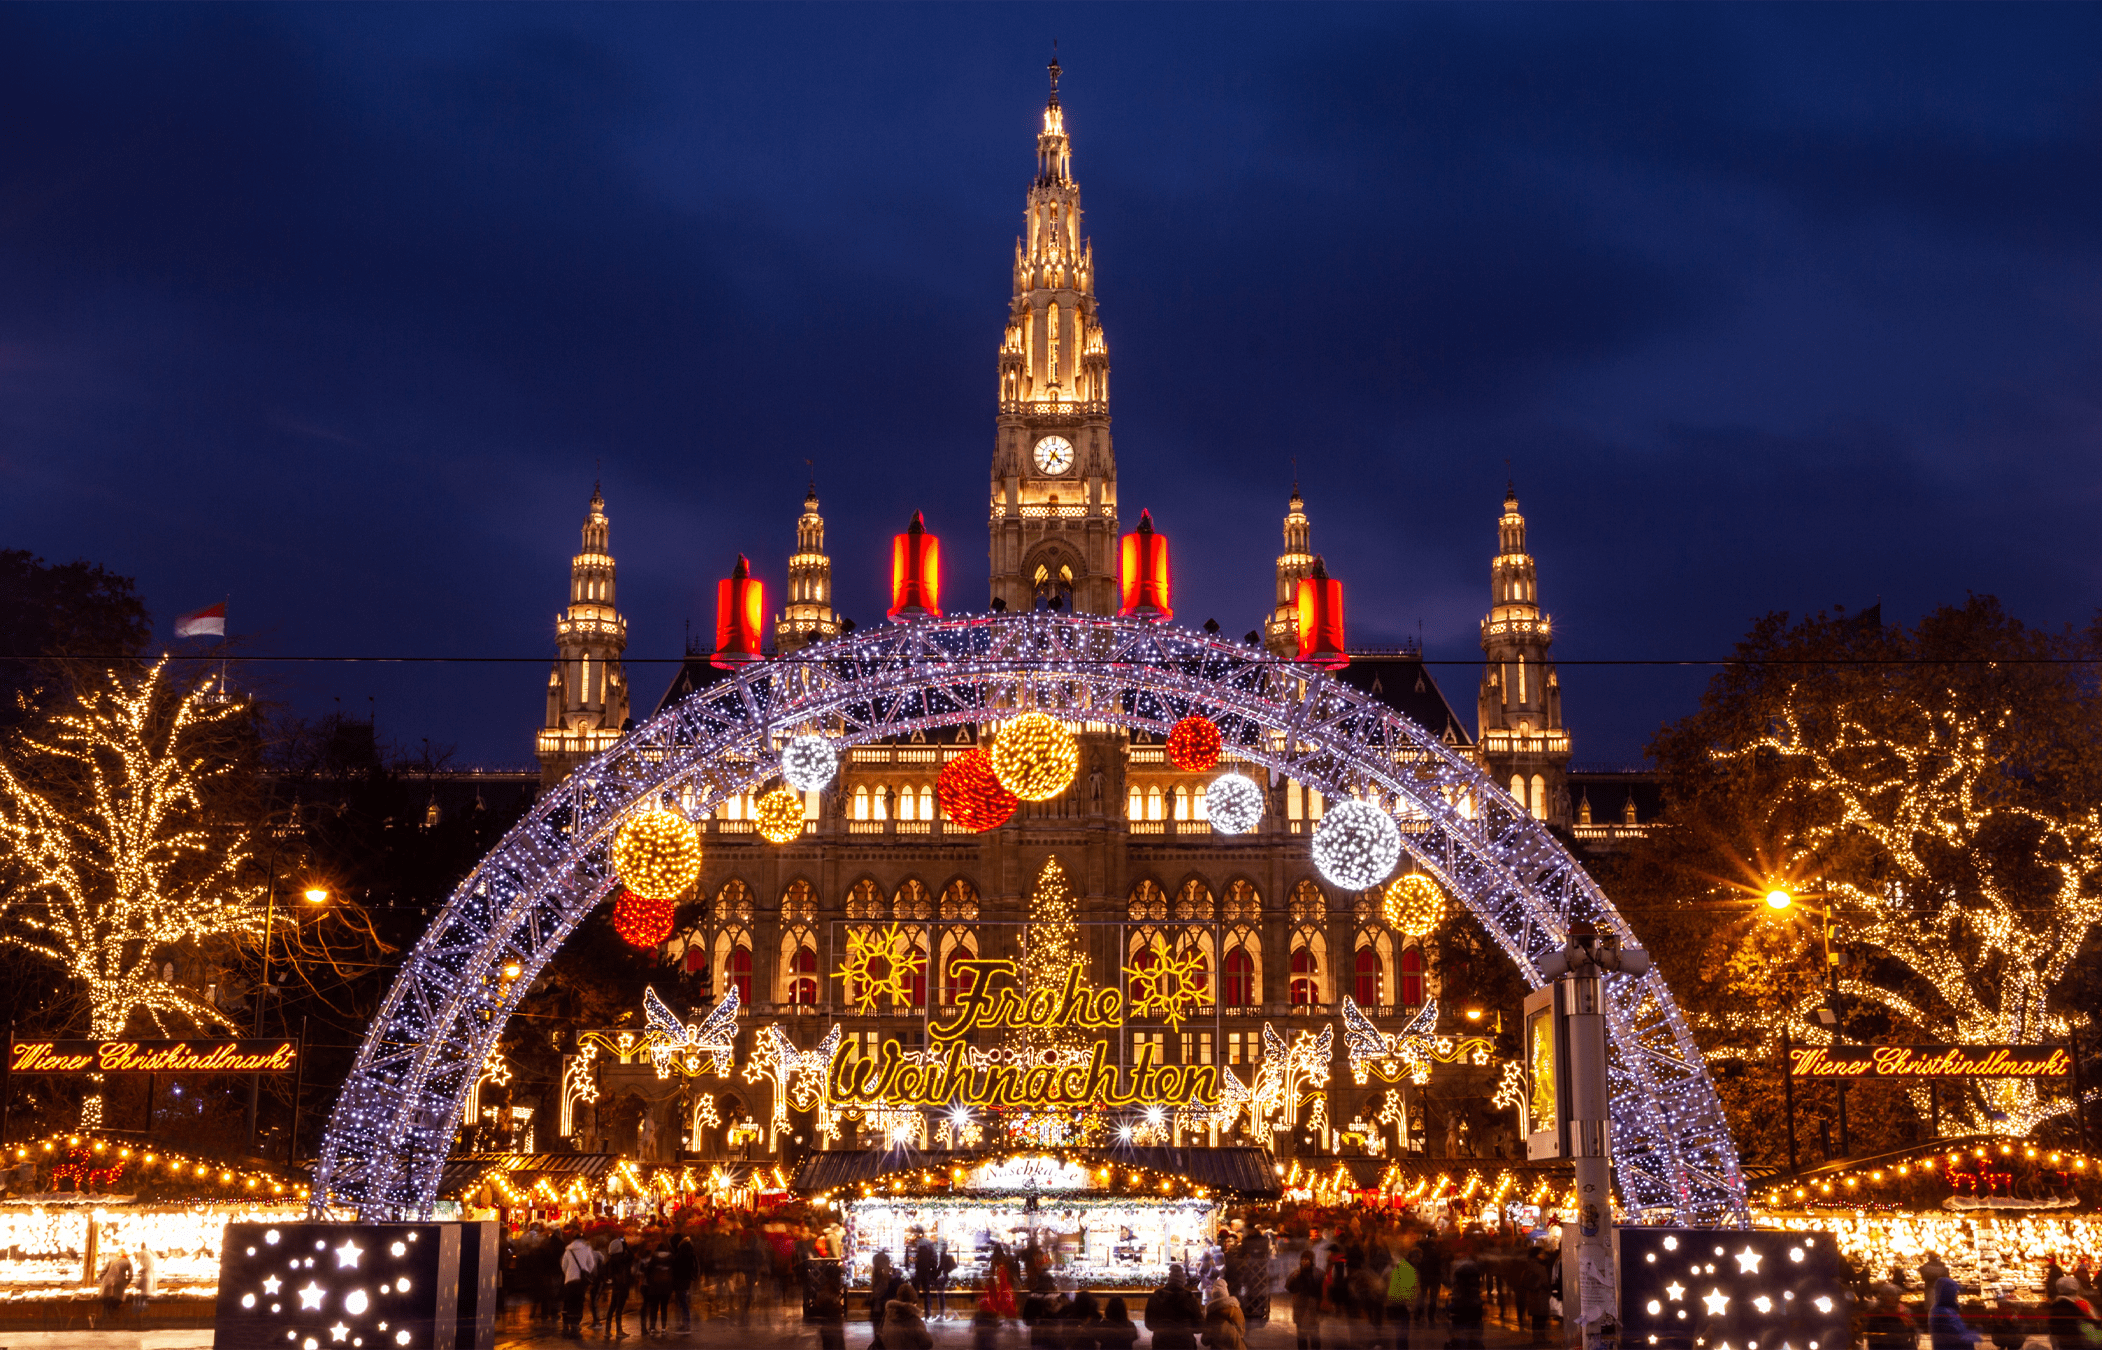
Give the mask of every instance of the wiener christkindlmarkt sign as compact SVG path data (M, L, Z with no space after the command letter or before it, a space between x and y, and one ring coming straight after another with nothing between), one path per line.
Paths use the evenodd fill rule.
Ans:
M240 1073L289 1072L294 1068L299 1046L296 1039L253 1039L159 1040L17 1040L11 1043L9 1070L14 1073Z
M1124 1026L1124 997L1116 988L1090 988L1075 965L1060 988L1020 989L1013 959L971 959L952 962L960 978L955 1014L928 1027L929 1051L911 1051L894 1039L884 1041L874 1055L837 1053L828 1072L829 1097L834 1106L940 1107L960 1104L984 1108L1065 1110L1136 1105L1216 1106L1222 1085L1217 1066L1148 1063L1127 1067L1111 1062L1111 1042L1098 1038L1085 1050L1079 1038L1089 1031L1116 1031ZM962 1039L977 1030L1005 1030L1050 1040L1072 1039L1065 1049L981 1050Z
M1848 1046L1793 1048L1789 1072L1795 1077L1839 1079L1988 1078L2047 1078L2070 1077L2073 1059L2064 1048L2049 1046L1907 1045Z

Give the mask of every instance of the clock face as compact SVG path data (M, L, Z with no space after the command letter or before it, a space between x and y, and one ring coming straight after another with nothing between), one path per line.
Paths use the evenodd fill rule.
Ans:
M1063 474L1073 465L1074 453L1072 444L1061 436L1052 435L1039 439L1034 448L1034 461L1040 472L1049 475Z

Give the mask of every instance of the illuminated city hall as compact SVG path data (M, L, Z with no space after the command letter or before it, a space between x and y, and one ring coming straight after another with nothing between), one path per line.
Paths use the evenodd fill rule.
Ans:
M1231 835L1214 827L1212 767L1184 768L1170 738L1075 721L1069 785L1043 800L1023 800L995 828L943 808L939 777L989 739L990 728L964 726L851 746L823 790L793 793L783 823L780 786L723 801L700 822L700 878L677 901L622 928L663 955L667 990L685 973L695 1020L736 994L735 1058L772 1065L826 1050L838 1084L910 1076L924 1100L872 1105L840 1095L813 1109L779 1103L764 1077L634 1073L624 1080L651 1103L641 1139L589 1108L606 1097L565 1083L565 1132L593 1147L798 1162L813 1153L982 1145L990 1123L934 1092L937 1066L951 1094L981 1090L955 1046L990 1044L986 1030L954 1031L980 973L1029 965L1031 932L1048 917L1073 924L1087 988L1126 988L1124 1013L1093 1028L1104 1082L1170 1082L1192 1097L1253 1091L1268 1059L1277 1106L1261 1129L1179 1109L1139 1119L1140 1143L1260 1146L1283 1158L1336 1155L1391 1159L1425 1147L1521 1155L1516 1138L1479 1138L1422 1095L1427 1084L1463 1078L1484 1101L1497 1085L1486 1042L1458 1008L1435 1008L1434 1063L1390 1081L1351 1063L1345 1001L1383 1036L1400 1036L1440 994L1424 943L1459 906L1422 878L1399 913L1389 891L1341 891L1312 862L1310 840L1327 807L1320 793L1229 755L1219 765L1256 779L1259 824ZM1120 515L1108 348L1055 65L1014 260L1011 308L997 344L989 499L990 594L979 604L942 593L941 541L916 516L894 541L890 622L1038 610L1173 621L1169 538ZM1529 811L1595 848L1640 829L1635 788L1609 774L1573 776L1549 625L1515 492L1484 519L1484 544L1494 540L1476 715L1458 713L1415 648L1353 652L1344 642L1342 589L1314 548L1314 518L1295 483L1285 504L1273 595L1248 597L1249 642L1380 700L1485 767ZM627 626L617 606L608 503L594 491L576 555L538 745L543 784L554 785L641 720L622 661ZM719 584L714 641L686 661L657 710L761 661L815 660L848 626L835 609L824 518L814 484L794 522L786 596L773 603L744 562ZM1174 1008L1143 998L1146 971L1170 967L1191 995ZM611 1040L592 1073L621 1069ZM1043 1144L1084 1143L1047 1128Z

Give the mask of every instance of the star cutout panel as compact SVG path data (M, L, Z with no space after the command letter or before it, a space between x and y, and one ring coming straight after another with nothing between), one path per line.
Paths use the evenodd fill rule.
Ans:
M233 1223L225 1229L215 1322L215 1350L473 1350L457 1346L462 1224Z
M1751 1232L1739 1230L1625 1227L1619 1229L1622 1347L1647 1350L1848 1350L1852 1299L1837 1244L1829 1233Z

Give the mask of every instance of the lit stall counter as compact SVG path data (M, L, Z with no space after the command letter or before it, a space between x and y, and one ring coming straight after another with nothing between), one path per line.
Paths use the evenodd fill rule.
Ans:
M204 1298L212 1296L219 1282L222 1233L230 1222L286 1223L305 1216L305 1205L122 1203L106 1197L72 1202L49 1198L37 1202L0 1204L0 1300L42 1300L94 1294L101 1266L120 1251L131 1258L135 1272L141 1271L143 1253L151 1252L158 1296Z

